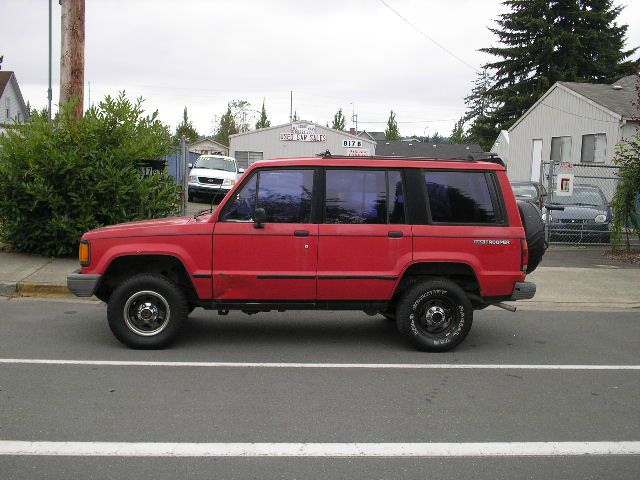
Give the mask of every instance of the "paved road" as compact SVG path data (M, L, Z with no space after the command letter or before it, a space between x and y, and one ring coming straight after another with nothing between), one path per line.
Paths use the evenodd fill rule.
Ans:
M106 325L104 304L3 298L0 302L0 358L78 360L78 365L0 363L0 441L67 442L129 442L338 443L499 442L632 442L640 440L640 371L623 368L639 365L640 313L631 311L609 314L581 312L520 312L513 314L497 310L478 311L470 337L453 353L431 355L413 351L397 336L394 326L382 318L356 313L282 313L220 316L196 309L181 340L170 350L152 352L127 350L114 340ZM56 456L0 456L0 478L7 478L413 478L488 479L549 478L638 478L640 456L588 456L477 458L219 458L156 458ZM295 363L449 365L445 368L290 368ZM225 366L153 366L155 362L228 362ZM82 362L95 360L122 361L124 365L94 365ZM266 366L242 367L245 362L270 363ZM520 365L509 369L485 368L497 365ZM580 370L567 370L566 365L583 365ZM606 370L589 369L604 365L615 366ZM548 369L524 367L544 364Z

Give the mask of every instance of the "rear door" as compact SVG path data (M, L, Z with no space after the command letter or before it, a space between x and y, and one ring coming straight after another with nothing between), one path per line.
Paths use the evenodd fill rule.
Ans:
M411 262L411 227L405 224L404 183L401 170L328 168L324 171L324 203L323 222L319 227L318 273L318 300L385 300L391 297L400 271Z
M273 300L314 301L316 296L316 274L318 247L318 224L311 224L313 186L315 169L258 169L245 182L233 199L226 204L214 228L213 260L214 278L214 298L218 300L269 301ZM256 208L265 208L266 220L261 229L255 227L254 213Z

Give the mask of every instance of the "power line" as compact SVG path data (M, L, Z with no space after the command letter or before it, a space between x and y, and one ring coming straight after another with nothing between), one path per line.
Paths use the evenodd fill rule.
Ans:
M410 26L424 37L466 66L472 69L476 72L481 72L477 68L464 60L448 49L444 46L428 35L415 25L403 16L396 10L392 7L384 0L379 1L384 5Z

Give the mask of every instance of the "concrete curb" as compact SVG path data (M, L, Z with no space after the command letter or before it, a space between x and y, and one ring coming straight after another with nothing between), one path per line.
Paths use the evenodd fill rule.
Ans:
M39 283L19 282L15 284L13 292L5 296L24 297L49 297L72 296L73 295L66 285Z
M17 283L13 282L0 282L0 296L13 296L16 294L17 290Z

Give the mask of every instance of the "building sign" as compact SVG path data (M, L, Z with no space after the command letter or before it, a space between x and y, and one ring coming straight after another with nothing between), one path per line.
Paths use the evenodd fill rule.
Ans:
M291 125L291 133L280 133L280 141L291 141L314 142L326 142L326 135L316 133L316 126L313 124L300 123Z
M347 156L352 156L361 157L370 156L370 150L365 148L351 148L347 149Z
M557 175L556 180L556 187L553 195L562 196L572 196L573 192L574 178L573 174L562 173Z
M343 140L343 147L346 148L362 148L363 145L362 140Z

